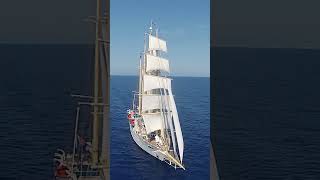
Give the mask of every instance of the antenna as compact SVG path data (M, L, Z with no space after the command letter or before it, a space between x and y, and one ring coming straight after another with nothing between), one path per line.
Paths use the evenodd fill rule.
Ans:
M149 27L153 30L155 27L155 36L158 37L158 28L155 22L154 24L154 21L151 21L151 27Z
M152 34L153 26L154 22L153 24L153 20L151 20L151 23L149 28L150 32L150 34Z

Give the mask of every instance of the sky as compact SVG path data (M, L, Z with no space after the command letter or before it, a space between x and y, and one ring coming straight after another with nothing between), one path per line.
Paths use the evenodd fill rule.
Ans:
M159 36L167 41L168 52L167 56L169 59L171 71L171 75L176 76L182 76L209 77L210 71L210 1L208 0L127 0L110 0L111 36L110 52L111 58L111 75L138 75L139 55L143 50L144 42L144 34L148 29L152 20L159 26Z
M305 1L299 0L230 0L212 0L213 28L215 28L215 41L217 46L223 46L263 48L297 48L320 49L320 23L319 19L320 15L319 6L320 8L320 0L307 0Z
M83 20L89 16L95 16L95 8L96 6L95 1L89 0L0 0L0 43L21 44L81 44L92 43L94 36L94 25Z

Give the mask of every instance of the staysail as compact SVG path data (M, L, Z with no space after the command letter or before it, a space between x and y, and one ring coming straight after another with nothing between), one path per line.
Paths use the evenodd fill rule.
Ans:
M180 160L182 163L184 147L184 143L182 133L181 128L177 111L175 102L173 97L171 87L169 90L170 104L172 112L172 115L173 121L175 128L175 132L177 139L178 148L179 150Z

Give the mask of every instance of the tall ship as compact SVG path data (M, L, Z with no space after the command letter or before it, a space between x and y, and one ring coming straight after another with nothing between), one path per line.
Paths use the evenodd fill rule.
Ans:
M177 110L171 86L172 79L170 76L169 60L164 56L167 51L167 44L165 40L158 37L158 29L154 23L152 22L148 32L145 33L144 44L144 51L140 57L139 74L139 90L133 92L133 101L131 109L127 110L127 116L132 137L136 144L145 151L159 160L165 162L176 169L181 168L185 170L183 163L184 142Z
M95 49L93 68L93 95L71 95L78 100L76 112L74 132L69 134L74 136L72 152L67 152L63 149L58 149L54 154L54 180L109 180L110 165L109 158L109 87L109 63L109 23L107 17L107 12L103 12L102 8L104 5L106 11L109 11L108 3L102 5L102 0L97 0L97 11L95 17L89 17L87 20L94 23L96 28L95 43ZM80 135L79 122L80 113L84 111L87 107L83 106L89 106L90 112L90 118L86 119L89 123L91 128L84 130L89 132L87 133L92 133L90 137L84 137Z

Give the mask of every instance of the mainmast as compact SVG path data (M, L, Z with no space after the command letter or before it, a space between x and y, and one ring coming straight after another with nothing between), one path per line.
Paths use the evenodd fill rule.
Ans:
M98 114L99 108L98 104L99 96L99 67L100 49L100 45L101 25L100 19L101 13L101 0L97 0L96 17L96 28L95 49L95 58L94 79L94 108L93 117L92 146L93 146L92 159L93 163L96 164L98 163L98 156L99 134L99 118Z

